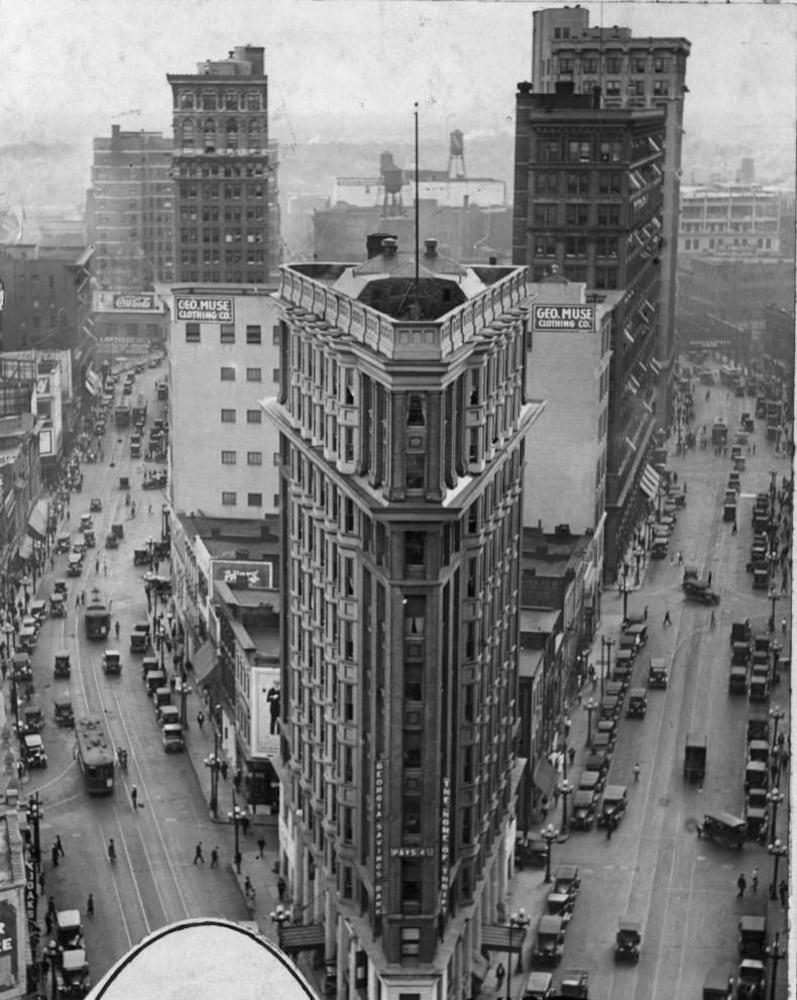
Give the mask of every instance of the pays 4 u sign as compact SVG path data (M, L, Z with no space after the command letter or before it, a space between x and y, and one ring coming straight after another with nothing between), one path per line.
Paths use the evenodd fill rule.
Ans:
M0 993L19 983L19 940L17 924L17 909L6 897L0 904Z

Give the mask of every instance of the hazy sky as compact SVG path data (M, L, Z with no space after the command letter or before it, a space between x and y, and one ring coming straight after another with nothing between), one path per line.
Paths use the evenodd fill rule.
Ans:
M170 91L165 78L166 72L195 72L197 61L224 58L228 50L245 43L265 45L270 88L270 111L275 137L287 143L302 114L322 115L321 137L346 139L351 116L390 119L384 137L396 133L392 123L405 121L411 137L413 102L418 99L426 128L438 121L440 130L511 126L516 82L530 77L531 11L553 5L514 0L232 0L0 0L1 146L22 140L71 139L79 143L109 132L114 121L126 128L171 131ZM793 4L665 2L604 3L587 1L593 24L630 26L635 35L683 35L693 43L688 68L687 124L702 119L716 123L729 113L754 123L760 112L775 112L791 127L795 116L795 55L797 51L797 8Z

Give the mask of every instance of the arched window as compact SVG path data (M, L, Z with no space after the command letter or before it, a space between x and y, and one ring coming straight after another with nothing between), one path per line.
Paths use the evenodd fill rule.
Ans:
M190 119L186 119L182 125L182 145L185 147L193 146L194 140L194 122Z
M193 92L181 92L179 99L179 106L183 109L193 109L195 100Z
M248 145L250 149L259 149L261 146L261 122L257 119L252 119L248 125Z
M407 416L407 426L425 426L425 417L424 413L423 400L421 396L413 394L409 396Z
M228 150L235 149L238 147L238 124L236 120L231 118L227 120L225 129L226 133L226 146Z

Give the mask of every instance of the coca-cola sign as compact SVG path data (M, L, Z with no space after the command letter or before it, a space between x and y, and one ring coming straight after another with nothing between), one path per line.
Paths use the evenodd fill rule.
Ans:
M127 311L151 311L157 308L157 304L155 295L150 293L119 293L114 296L113 305L115 309Z

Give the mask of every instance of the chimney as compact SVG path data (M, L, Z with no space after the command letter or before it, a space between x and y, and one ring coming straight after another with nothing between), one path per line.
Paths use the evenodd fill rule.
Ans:
M493 266L497 265L497 256L493 255L492 254L489 258L489 265Z
M394 236L386 236L382 241L382 252L385 257L393 257L396 255L398 247L398 239Z
M433 258L437 256L437 252L438 240L435 238L426 238L424 241L424 256L428 258Z
M368 234L366 238L366 244L367 260L382 253L383 245L383 240L387 238L392 238L390 233L379 233Z

